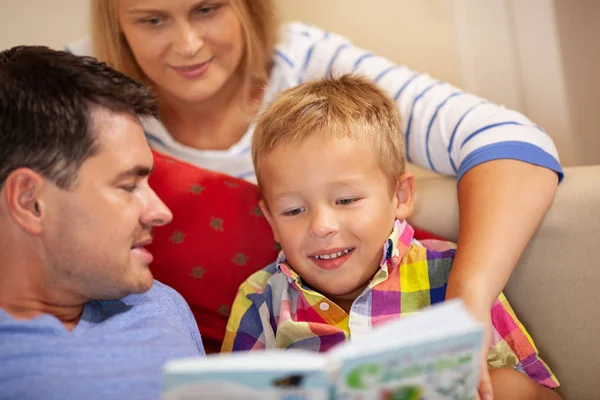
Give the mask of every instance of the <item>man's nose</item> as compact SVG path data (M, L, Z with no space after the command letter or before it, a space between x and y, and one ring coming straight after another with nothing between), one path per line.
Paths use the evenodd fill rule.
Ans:
M149 189L148 202L146 207L141 216L141 221L142 225L152 227L165 225L172 221L173 215L169 209L150 187Z

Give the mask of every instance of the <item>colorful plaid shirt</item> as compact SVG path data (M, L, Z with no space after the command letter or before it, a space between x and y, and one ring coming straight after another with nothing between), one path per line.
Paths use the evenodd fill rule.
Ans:
M420 242L413 238L414 229L405 222L396 221L393 231L384 245L381 266L366 289L353 303L349 314L324 296L304 284L299 276L286 262L285 254L281 253L275 263L254 274L241 286L233 305L223 345L222 351L253 350L269 348L298 348L322 352L341 342L368 333L378 324L412 313L444 300L448 277L455 255L455 244L434 240ZM489 368L510 367L525 373L538 383L551 388L559 386L557 379L541 358L532 339L515 315L506 298L502 293L494 303L491 312L493 328L491 345L488 355Z

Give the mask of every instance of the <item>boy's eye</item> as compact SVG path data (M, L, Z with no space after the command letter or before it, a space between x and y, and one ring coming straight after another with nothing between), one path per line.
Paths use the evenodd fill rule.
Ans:
M296 209L289 210L282 213L285 216L294 216L299 214L305 210L302 208L294 208Z
M356 198L344 198L336 201L336 204L343 205L349 205L354 203L358 201L360 199Z

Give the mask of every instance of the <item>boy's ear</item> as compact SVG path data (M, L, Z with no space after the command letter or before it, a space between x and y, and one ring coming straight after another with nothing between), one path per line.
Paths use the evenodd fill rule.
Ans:
M261 210L261 211L269 223L271 227L275 241L279 243L279 240L272 216L265 202L261 199L259 202L259 206Z
M396 211L396 218L402 220L407 219L412 214L414 197L414 176L412 173L406 172L398 178L395 189Z
M5 181L2 193L8 212L16 223L25 231L33 235L39 235L42 231L42 224L45 211L44 203L42 197L42 191L45 181L39 174L32 170L27 168L20 168L11 172Z

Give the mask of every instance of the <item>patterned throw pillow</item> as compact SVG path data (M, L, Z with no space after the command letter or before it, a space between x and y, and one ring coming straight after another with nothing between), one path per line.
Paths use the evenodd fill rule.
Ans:
M275 260L278 252L270 227L258 208L259 193L256 185L216 172L201 169L163 155L154 151L155 170L150 178L150 185L173 213L173 223L153 229L154 241L147 249L155 256L151 268L155 278L177 290L188 302L197 322L207 352L219 352L225 332L225 328L231 307L239 286L252 274Z
M187 301L196 319L207 352L219 352L231 308L239 286L251 275L277 259L278 247L274 241L270 227L258 208L260 194L256 185L224 174L199 168L153 151L156 168L150 178L150 185L173 213L173 221L168 225L153 229L154 241L147 249L155 256L151 268L155 278L177 290ZM416 239L439 238L433 234L415 228Z

